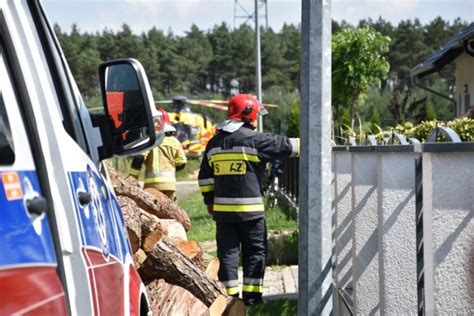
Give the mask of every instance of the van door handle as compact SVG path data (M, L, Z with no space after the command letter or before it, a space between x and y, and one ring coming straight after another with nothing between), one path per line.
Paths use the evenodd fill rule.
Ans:
M91 202L91 193L81 191L79 192L78 193L78 199L81 206L83 207L87 205Z
M45 198L40 196L38 196L34 197L34 198L26 200L26 205L27 209L30 214L40 215L47 211L47 202Z

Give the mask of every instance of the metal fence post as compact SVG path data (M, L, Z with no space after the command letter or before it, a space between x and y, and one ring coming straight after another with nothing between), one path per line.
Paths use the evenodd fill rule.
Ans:
M302 0L302 20L301 43L302 47L301 64L301 105L300 126L301 148L299 188L299 288L298 311L299 315L329 315L332 311L332 271L331 256L332 252L331 231L331 114L331 23L330 0Z

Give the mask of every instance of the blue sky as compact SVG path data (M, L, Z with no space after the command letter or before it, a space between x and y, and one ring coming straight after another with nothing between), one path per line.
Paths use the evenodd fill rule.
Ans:
M234 26L234 0L144 0L42 0L52 22L60 25L63 30L69 31L72 24L76 23L81 31L100 31L106 28L113 30L118 30L123 23L127 23L136 34L150 29L154 26L163 30L171 29L174 34L181 35L194 23L201 29L207 30L225 20L230 26ZM357 23L361 19L371 17L376 20L379 16L396 24L403 19L418 17L422 23L426 23L439 16L451 21L458 17L470 22L474 21L474 0L332 0L332 17L339 21L343 19L353 24ZM301 0L268 0L268 23L274 30L279 31L284 22L296 24L301 21ZM240 4L249 12L253 12L254 0L239 0ZM237 19L237 24L243 23L245 19ZM242 15L243 11L238 8L237 15Z

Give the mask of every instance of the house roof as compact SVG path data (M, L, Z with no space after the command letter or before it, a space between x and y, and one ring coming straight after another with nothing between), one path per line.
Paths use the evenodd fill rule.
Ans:
M469 25L469 26L453 37L449 41L445 43L441 49L436 52L424 61L413 68L411 72L411 76L420 78L435 72L439 71L442 67L451 62L462 53L464 49L464 45L465 41L471 38L474 38L474 22Z

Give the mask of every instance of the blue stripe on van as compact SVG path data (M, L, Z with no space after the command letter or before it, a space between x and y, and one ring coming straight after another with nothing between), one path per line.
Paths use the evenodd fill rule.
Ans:
M124 223L120 208L115 198L108 190L101 177L89 167L87 172L69 172L71 189L76 197L79 190L91 193L92 197L92 201L86 206L81 206L77 198L74 199L76 204L75 211L80 224L80 232L83 246L92 247L100 249L105 259L108 260L109 255L114 256L123 263L125 258L125 254L130 252L129 244L125 236Z
M26 192L25 183L29 181L32 190L38 195L42 195L42 192L36 171L32 170L26 171L16 171L19 178L23 193L23 198L9 201L6 196L5 187L3 181L0 176L0 266L13 265L19 265L56 264L56 260L53 242L47 216L45 213L40 216L30 215L26 209L24 200L24 196Z

